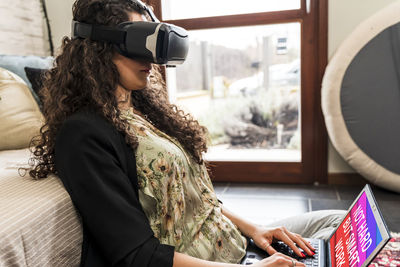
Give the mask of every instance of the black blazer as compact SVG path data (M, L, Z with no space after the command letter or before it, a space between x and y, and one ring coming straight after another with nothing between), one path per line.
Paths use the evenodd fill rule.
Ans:
M148 220L139 202L135 155L133 149L126 143L122 134L118 132L114 126L101 116L87 110L83 110L72 115L63 123L56 138L55 151L55 166L59 176L70 196L82 220L83 228L83 238L81 266L99 267L106 266L171 267L173 263L174 247L161 244L155 237Z

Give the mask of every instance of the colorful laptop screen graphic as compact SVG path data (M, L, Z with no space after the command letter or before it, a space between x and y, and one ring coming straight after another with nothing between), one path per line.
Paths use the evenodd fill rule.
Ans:
M363 192L361 196L339 227L330 240L331 254L331 267L360 267L379 244L383 240L365 192Z

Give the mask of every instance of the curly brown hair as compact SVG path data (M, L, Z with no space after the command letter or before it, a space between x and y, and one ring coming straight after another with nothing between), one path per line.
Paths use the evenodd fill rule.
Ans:
M112 61L113 55L116 51L112 44L85 39L64 37L59 55L55 59L54 67L47 71L44 77L43 86L40 95L43 102L43 112L45 123L40 130L40 134L31 139L30 147L33 154L29 161L29 173L32 178L37 179L45 178L50 174L57 174L54 159L56 136L62 124L69 116L82 108L88 108L104 117L115 126L118 131L124 134L126 142L136 150L138 143L137 137L130 129L129 123L121 117L115 92L119 79L119 73L116 66ZM175 105L169 103L166 87L158 65L153 65L149 83L145 89L131 91L131 101L134 108L142 113L156 127L167 134L177 139L187 150L199 164L206 163L202 157L202 152L206 152L209 139L207 128L201 125L190 114L186 114ZM135 12L146 15L133 0L77 0L73 6L73 19L85 23L113 26L129 20L129 12Z

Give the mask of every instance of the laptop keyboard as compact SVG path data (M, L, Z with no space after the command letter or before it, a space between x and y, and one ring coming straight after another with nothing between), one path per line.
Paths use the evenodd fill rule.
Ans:
M272 246L277 251L281 253L289 256L304 264L309 267L318 267L319 265L319 244L318 240L312 239L308 239L311 243L311 244L315 249L315 256L309 256L301 249L299 250L306 255L306 258L302 258L296 255L290 247L284 243L280 241L273 243ZM268 258L268 254L264 251L256 253L252 250L246 254L246 258L242 262L241 264L246 265L251 265L259 261L260 257L264 258L263 254L265 254Z
M306 256L306 258L302 258L296 254L295 253L289 246L284 243L280 241L272 244L272 247L277 251L281 253L289 256L297 260L298 261L303 263L307 266L313 267L317 267L318 265L319 251L319 243L313 240L312 239L311 244L315 249L315 255L313 256L308 256L301 248L300 251L303 252Z

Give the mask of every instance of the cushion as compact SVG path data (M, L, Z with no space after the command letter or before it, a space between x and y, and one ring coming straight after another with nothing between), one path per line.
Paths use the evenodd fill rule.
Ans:
M31 84L27 76L26 76L24 68L27 67L35 68L48 69L52 66L54 59L53 57L26 56L8 55L0 55L0 67L8 70L16 74L23 79L28 86L35 100L39 103L39 98L36 93L32 89Z
M43 123L44 119L37 103L33 97L26 83L19 77L15 74L5 69L0 68L0 150L6 150L26 148L28 147L32 137L39 134L39 130Z
M42 87L42 82L44 75L47 70L48 69L42 69L27 67L24 68L27 77L29 80L32 86L31 87L34 92L35 92L39 99L39 105L41 109L41 106L42 100L40 95L39 92Z

